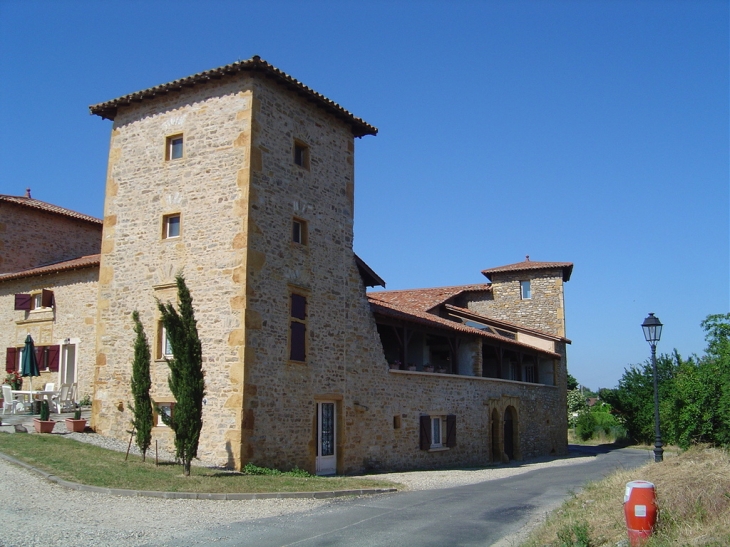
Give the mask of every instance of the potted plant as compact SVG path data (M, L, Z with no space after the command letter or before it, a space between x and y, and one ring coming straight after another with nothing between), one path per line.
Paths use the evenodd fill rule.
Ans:
M41 403L40 415L39 418L34 418L34 427L37 433L52 433L53 429L55 425L55 421L50 420L50 412L49 408L48 401L44 400Z
M426 363L424 366L424 371L427 372L433 372L434 370L434 368L432 364L430 363Z
M79 406L76 407L73 418L66 418L65 423L67 431L72 432L84 432L86 425L86 420L81 418L81 410Z
M400 369L401 365L401 362L398 360L396 360L388 365L391 370L396 370Z
M416 365L413 363L409 362L408 365L408 370L411 371L416 371L417 369Z

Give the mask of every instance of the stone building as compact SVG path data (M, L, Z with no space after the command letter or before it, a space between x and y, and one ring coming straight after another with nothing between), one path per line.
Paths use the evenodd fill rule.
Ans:
M160 411L174 413L175 401L167 386L169 348L156 303L176 300L174 277L182 272L192 295L204 357L206 392L199 457L238 469L247 462L278 468L300 467L321 474L482 464L566 452L566 346L562 284L570 278L573 264L529 261L484 271L491 283L420 290L365 292L386 283L353 253L354 139L378 133L376 128L257 57L91 106L92 113L113 121L107 176L103 233L98 257L65 256L66 263L0 278L0 320L13 328L6 344L17 344L30 316L4 310L18 291L55 290L54 311L40 311L55 320L52 340L82 340L77 353L88 350L88 335L96 338L93 374L85 365L77 370L93 388L92 426L100 433L128 439L131 366L134 338L131 314L137 309L153 346L152 397ZM152 431L162 447L171 448L172 434L160 421Z
M95 361L97 284L102 225L101 220L32 198L29 189L24 197L0 195L0 265L5 270L0 276L0 347L4 348L6 373L18 369L26 335L32 334L42 377L33 379L33 386L37 388L51 382L58 388L63 384L76 386L74 397L78 400L93 393L93 366ZM30 380L26 379L23 384L26 389L30 387Z

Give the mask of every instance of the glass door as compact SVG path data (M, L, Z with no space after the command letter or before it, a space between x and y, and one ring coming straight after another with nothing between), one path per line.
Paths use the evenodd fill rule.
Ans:
M318 425L317 432L317 448L316 473L319 475L330 475L336 473L336 427L335 402L317 402L317 421Z

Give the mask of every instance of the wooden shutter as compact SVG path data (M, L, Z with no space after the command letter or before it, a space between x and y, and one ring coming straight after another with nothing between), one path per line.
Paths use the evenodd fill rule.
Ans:
M15 305L14 310L23 310L27 311L31 310L31 294L15 294Z
M456 446L456 415L447 415L446 420L446 443L445 443L447 447L452 447Z
M306 328L305 324L293 321L291 323L290 350L290 360L297 361L305 361L306 359L305 348Z
M6 372L10 373L15 371L17 366L17 348L13 347L8 347L6 351Z
M47 367L47 363L46 359L47 353L47 346L34 346L39 371L45 370Z
M305 320L306 316L306 297L301 295L292 293L291 296L291 317L302 320Z
M42 307L53 307L54 301L54 295L53 291L42 289L41 302Z
M420 450L429 450L431 447L431 420L430 416L426 415L420 415Z
M47 364L50 371L54 372L58 372L59 368L60 354L60 345L47 346Z

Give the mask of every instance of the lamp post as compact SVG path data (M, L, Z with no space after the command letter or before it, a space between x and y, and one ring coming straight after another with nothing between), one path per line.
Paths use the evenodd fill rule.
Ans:
M653 370L654 406L655 430L655 446L654 450L655 458L655 462L663 462L663 451L660 432L659 407L657 370L656 355L656 345L660 338L663 325L653 313L649 313L649 315L644 321L642 325L643 330L646 341L650 344Z

